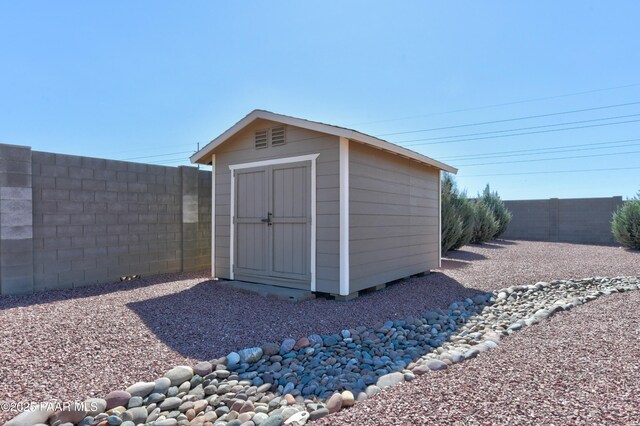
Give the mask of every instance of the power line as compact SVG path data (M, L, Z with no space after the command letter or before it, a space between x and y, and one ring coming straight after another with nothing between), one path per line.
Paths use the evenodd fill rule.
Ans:
M576 156L552 157L537 159L519 160L498 162L480 163L462 165L461 167L483 166L490 165L523 163L558 160L571 159L586 158L599 157L620 155L633 154L640 153L640 151L628 151L626 152L608 153L600 154L596 154Z
M519 150L506 151L478 154L472 154L456 156L452 156L438 157L443 160L464 160L475 159L484 157L493 158L498 158L497 154L502 154L523 153L539 151L555 150L567 148L604 145L624 143L629 142L640 141L640 137L635 139L629 139L614 141L594 143L568 145L556 147L538 148ZM616 148L614 147L605 147L608 148ZM621 145L625 147L629 145ZM593 150L597 148L589 148ZM558 151L562 153L566 151ZM521 154L525 156L529 154Z
M555 127L576 124L580 124L600 121L627 118L640 116L640 112L639 114L632 114L608 117L599 118L569 122L534 126L511 129L507 129L492 131L472 133L446 136L429 138L425 138L401 141L395 143L405 143L419 141L426 141L457 138L461 137L485 135L489 134L502 133L525 130L530 130L551 127Z
M350 125L362 125L405 120L418 118L462 112L472 111L491 108L541 101L581 95L627 88L640 86L640 83L635 83L631 84L578 92L542 97L502 103L473 107L430 113L387 119L365 122L355 123Z
M521 117L497 120L472 123L425 129L398 132L381 134L375 135L378 137L396 135L417 133L451 129L476 126L489 124L493 124L516 121L530 119L547 117L591 111L627 106L640 104L640 100L639 102L634 102L612 105L603 106L567 111Z
M508 135L498 135L475 138L462 139L450 141L442 141L423 143L418 143L407 145L405 146L432 145L441 144L462 142L480 140L500 138L533 134L548 133L562 131L606 126L622 124L632 123L640 121L640 120L629 120L620 122L589 125L581 126L571 127L560 129L554 129L528 132L516 133Z
M148 164L165 164L181 162L186 162L190 161L186 158L183 157L181 158L166 159L158 161L152 161L146 163Z
M610 171L629 170L633 170L640 169L640 167L622 167L620 168L610 168L592 169L570 170L548 171L527 172L511 173L490 174L470 175L464 175L460 177L486 177L505 176L528 175L553 174L576 173L587 172Z
M126 158L119 161L125 161L141 159L152 158L162 157L167 156L193 153L195 151L182 151L184 152L179 152L163 154L154 155L137 157L127 158Z
M120 151L98 152L93 155L99 155L103 156L112 155L124 154L134 152L147 151L150 149L175 149L181 147L193 147L194 144L190 143L191 144L170 145L172 146L155 147L149 148L150 147L143 148L139 148L130 150Z

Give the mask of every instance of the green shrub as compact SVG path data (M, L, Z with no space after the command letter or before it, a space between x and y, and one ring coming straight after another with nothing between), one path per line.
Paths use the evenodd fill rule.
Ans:
M475 223L475 211L473 202L468 199L465 192L463 192L455 199L455 208L461 220L461 224L462 224L460 237L456 241L451 249L456 250L470 243L473 239Z
M512 214L506 207L496 191L492 192L491 191L488 183L482 194L481 199L491 211L497 223L497 228L494 234L488 239L493 239L497 238L505 232L512 218Z
M637 196L629 200L619 209L614 213L611 224L613 234L619 243L628 248L640 250L640 190Z
M449 250L453 248L460 238L462 233L462 221L456 209L456 190L453 181L449 175L446 175L442 182L441 195L441 242L442 254L445 255Z
M497 231L499 226L493 215L491 208L481 199L478 199L474 204L475 220L473 236L471 243L481 244L493 238Z

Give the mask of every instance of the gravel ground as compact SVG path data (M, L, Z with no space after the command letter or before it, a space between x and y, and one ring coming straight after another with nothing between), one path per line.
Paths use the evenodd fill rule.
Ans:
M471 246L451 255L441 270L425 277L405 280L386 289L345 303L323 300L296 303L267 299L221 288L201 274L175 274L132 282L45 293L21 297L0 297L0 399L4 401L64 401L105 394L113 389L122 389L137 381L154 379L176 364L190 364L224 355L233 350L290 337L296 338L314 333L328 333L361 325L373 326L389 319L402 318L440 307L483 291L544 280L593 276L640 275L639 254L614 247L528 242L498 241L484 246ZM16 414L0 412L0 422Z
M529 327L502 340L498 348L445 370L418 377L413 382L386 389L374 397L349 409L329 416L316 423L320 425L406 425L429 424L456 425L591 425L599 424L640 425L640 365L637 360L640 350L640 291L602 297L570 311L557 314L550 319Z

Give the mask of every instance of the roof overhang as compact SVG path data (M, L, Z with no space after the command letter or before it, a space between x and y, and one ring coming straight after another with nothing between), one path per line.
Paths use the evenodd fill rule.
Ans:
M369 145L400 156L405 157L450 173L457 173L458 169L411 150L378 138L358 132L354 130L275 113L263 110L254 110L190 157L191 163L210 164L212 155L216 148L231 138L254 121L260 119L277 122L335 136L342 137Z

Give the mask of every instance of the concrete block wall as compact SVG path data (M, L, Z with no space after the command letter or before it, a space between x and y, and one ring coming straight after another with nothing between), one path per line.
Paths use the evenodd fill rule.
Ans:
M613 213L624 204L621 196L605 198L553 199L541 200L510 200L504 201L505 205L513 213L513 218L506 231L503 235L504 238L515 239L567 242L576 243L617 244L611 232L610 224Z
M3 232L0 241L0 283L3 294L14 294L111 282L127 275L151 275L183 271L207 270L210 266L211 173L191 167L170 167L33 151L29 148L0 145L0 228Z
M33 292L34 287L33 272L34 265L33 252L32 191L32 153L29 147L6 145L0 145L0 294L24 294Z

